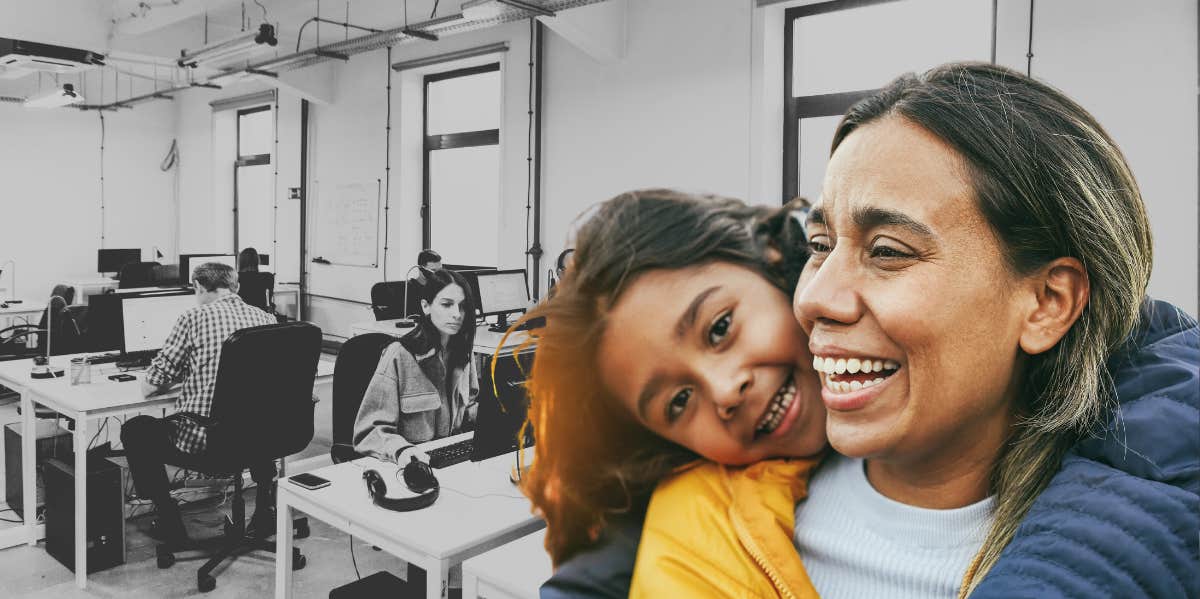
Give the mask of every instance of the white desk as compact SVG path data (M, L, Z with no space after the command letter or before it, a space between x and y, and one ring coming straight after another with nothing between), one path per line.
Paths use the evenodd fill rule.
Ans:
M281 480L277 493L276 599L292 597L292 510L300 510L349 534L364 540L426 570L426 597L437 598L446 596L449 569L456 564L543 528L544 522L532 514L530 503L508 479L515 462L514 452L480 462L466 462L435 471L441 486L439 498L430 507L410 512L391 511L374 505L367 492L361 473L367 468L377 469L386 480L390 496L397 497L410 493L395 475L398 466L370 458L328 466L311 472L331 481L332 485L316 490L308 490ZM456 442L471 432L420 445L425 449Z
M32 359L0 362L0 382L20 393L22 416L22 461L23 493L25 542L33 546L44 533L44 528L36 525L35 494L35 404L43 405L75 421L74 440L75 473L86 472L86 456L90 437L89 420L172 407L179 392L173 391L148 399L141 395L142 372L131 373L137 377L136 381L116 382L108 380L106 376L119 372L114 363L92 365L91 384L72 386L68 380L70 355L51 357L51 366L64 369L64 376L52 379L31 379L30 374ZM77 531L85 531L87 527L87 476L75 476L75 526ZM86 534L75 534L75 577L78 588L86 588ZM316 385L332 381L333 363L319 360ZM21 543L0 538L0 548Z
M541 585L553 575L552 562L544 547L545 533L543 529L463 562L463 599L538 599Z
M503 346L500 345L505 333L491 332L484 325L476 328L473 351L478 354L483 354L489 356L502 349L512 350L528 339L528 333L524 331L515 331L509 336ZM398 338L411 331L413 327L403 328L396 328L395 323L400 319L389 319L391 320L355 322L351 324L351 336L357 336L362 334L379 332L391 335Z

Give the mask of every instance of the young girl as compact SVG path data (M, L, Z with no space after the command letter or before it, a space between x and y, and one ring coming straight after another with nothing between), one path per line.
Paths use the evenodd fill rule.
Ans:
M734 532L727 523L721 530L750 542L773 540L761 550L790 557L771 568L803 572L790 542L791 524L790 481L803 481L825 443L823 410L806 338L791 313L790 296L807 254L797 203L782 208L752 207L731 199L695 196L664 189L627 193L607 201L577 234L575 260L556 288L556 295L524 318L546 317L546 328L532 330L538 348L527 387L531 395L530 420L538 436L533 466L523 488L547 520L547 549L557 565L592 543L610 516L641 507L657 483L685 464L707 457L705 480L740 499L738 515L748 529ZM780 493L743 495L744 480L766 477L783 485ZM730 555L742 567L755 571L754 555ZM644 535L641 552L654 551L653 530ZM759 462L748 469L720 467L712 464L744 465ZM658 545L667 560L676 547ZM793 461L767 460L776 457L804 457Z
M472 355L475 326L475 310L467 282L459 273L441 270L430 274L421 299L422 314L416 328L386 350L368 387L356 418L353 437L355 451L402 464L406 463L416 444L470 430L474 422L475 398L478 393L478 376Z

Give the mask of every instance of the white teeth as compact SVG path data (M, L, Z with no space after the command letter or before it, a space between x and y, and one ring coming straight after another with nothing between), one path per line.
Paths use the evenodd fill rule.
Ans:
M850 381L849 385L851 390L852 391L856 391L862 389L864 385L860 381L854 380L855 381Z
M881 372L883 370L884 364L881 360L873 360L873 370L877 372Z
M834 381L829 379L829 377L821 377L826 388L836 393L848 393L871 387L882 383L886 377L878 377L872 380L866 381Z
M835 372L835 368L836 362L833 358L825 358L823 366L821 370L827 373L831 373Z
M764 415L756 426L755 433L769 434L775 430L781 422L784 415L796 396L794 381L788 381L777 393L772 399Z
M886 360L883 365L885 370L886 369L892 370L900 368L897 362L890 360Z
M861 361L860 372L867 373L872 372L873 368L873 364L872 360L866 359Z
M843 374L846 370L846 360L838 358L835 364L835 372L838 374Z
M813 370L819 372L823 371L824 360L820 357L814 356L813 359Z
M862 364L860 360L855 358L851 358L846 360L846 372L853 374L859 372Z

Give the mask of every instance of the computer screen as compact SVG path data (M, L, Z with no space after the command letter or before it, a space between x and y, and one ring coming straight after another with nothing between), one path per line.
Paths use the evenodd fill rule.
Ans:
M97 272L102 273L106 273L111 272L115 273L120 272L121 268L127 264L141 262L141 250L138 248L128 248L124 249L98 249L98 261Z
M123 326L123 348L126 353L139 351L156 350L161 348L176 321L183 312L197 304L194 295L173 295L151 295L123 298L121 302Z
M481 312L484 315L506 314L525 310L528 306L529 296L525 270L520 268L515 270L478 271L473 274L478 288Z
M191 284L192 272L195 267L206 262L216 262L229 265L236 271L237 269L237 259L235 254L197 253L195 254L180 254L179 271L180 283L186 286Z

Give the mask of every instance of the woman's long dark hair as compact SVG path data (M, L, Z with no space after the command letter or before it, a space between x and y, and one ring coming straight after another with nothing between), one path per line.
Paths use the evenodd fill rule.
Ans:
M575 258L561 279L554 294L520 320L545 317L546 326L529 331L538 346L526 387L530 398L529 421L537 436L534 462L521 487L547 522L546 547L556 565L595 541L609 514L630 510L644 502L658 480L696 458L695 454L654 434L627 414L616 399L605 392L597 373L595 348L605 331L608 311L637 277L655 269L676 269L713 262L725 262L753 269L785 294L790 297L808 254L800 220L794 211L800 204L783 207L749 206L738 200L654 189L626 193L605 202L577 233Z
M450 338L447 348L447 371L465 367L472 356L476 325L476 310L473 298L474 294L472 288L465 278L459 273L443 269L435 272L427 272L426 277L427 281L423 287L420 299L432 306L437 295L444 288L452 284L458 285L462 290L465 297L462 304L463 318L462 326L458 332ZM437 346L440 333L427 313L417 319L418 326L425 338L433 345Z
M260 257L256 249L252 247L247 247L240 252L238 258L238 272L259 272Z

